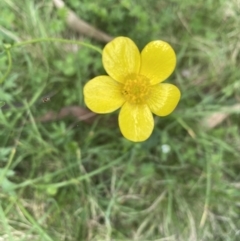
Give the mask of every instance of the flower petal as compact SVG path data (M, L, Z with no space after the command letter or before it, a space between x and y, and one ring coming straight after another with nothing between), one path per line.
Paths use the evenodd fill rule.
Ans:
M113 40L107 44L103 50L102 59L104 67L107 73L115 80L122 83L124 82L126 76L130 74L137 73L139 72L140 64L140 53L137 47L134 42L130 39L126 37L118 37Z
M171 46L167 43L159 40L160 41L153 41L147 44L144 48L141 53L141 63L140 74L144 75L150 79L152 85L159 83L163 81L169 77L175 68L176 64L176 56L174 51Z
M154 124L152 113L147 105L133 105L128 102L126 102L121 109L119 116L119 123L120 129L124 137L132 141L137 142L143 141L147 139L151 134L153 130Z
M166 83L161 84L157 85L151 87L151 95L147 101L147 103L151 111L155 114L159 116L165 116L170 114L176 107L180 99L181 94L178 88L174 85Z
M85 102L88 108L94 112L99 113L108 113L113 111L117 109L122 106L125 101L121 93L122 85L115 81L111 78L108 76L99 76L89 81L84 87L84 94Z

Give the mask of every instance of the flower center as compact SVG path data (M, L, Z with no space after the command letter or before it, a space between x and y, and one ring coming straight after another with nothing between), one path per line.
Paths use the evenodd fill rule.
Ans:
M141 104L145 102L149 95L150 89L150 82L148 78L142 75L132 74L127 77L122 89L122 93L127 100L128 101L133 104Z

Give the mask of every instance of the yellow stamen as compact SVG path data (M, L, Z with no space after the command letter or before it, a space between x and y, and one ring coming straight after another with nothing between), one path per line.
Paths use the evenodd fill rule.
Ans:
M133 104L142 104L145 102L149 95L150 89L150 82L148 78L142 75L133 74L128 76L127 76L126 80L123 86L122 93L126 99L128 101Z

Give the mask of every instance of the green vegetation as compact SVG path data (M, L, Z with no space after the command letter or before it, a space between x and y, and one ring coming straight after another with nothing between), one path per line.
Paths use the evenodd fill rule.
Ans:
M238 0L208 0L204 1L182 0L148 0L104 0L92 1L65 0L66 5L87 22L112 36L127 36L133 39L140 48L152 40L161 39L170 43L177 53L178 64L174 74L167 80L178 86L182 93L181 101L174 113L164 118L156 118L156 126L150 139L142 143L133 143L123 138L118 128L117 113L98 116L92 124L81 121L72 116L49 121L41 121L44 116L51 111L59 112L63 108L69 106L84 106L82 90L85 83L93 77L104 73L100 53L89 48L72 45L55 42L36 43L10 49L13 64L10 73L0 87L0 240L9 241L111 241L201 241L240 241L240 133L239 108L231 108L240 102L240 72L239 68L240 56L240 4ZM5 49L10 44L36 38L54 38L79 39L78 35L66 26L66 10L57 10L51 0L0 0L0 79L8 72L8 59ZM219 110L230 116L213 128L204 127L204 120ZM105 44L81 35L80 40L92 44L101 49ZM44 96L50 96L50 101L42 102Z

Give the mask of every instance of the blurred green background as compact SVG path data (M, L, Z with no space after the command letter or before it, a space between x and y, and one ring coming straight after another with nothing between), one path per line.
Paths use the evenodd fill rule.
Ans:
M183 94L178 106L172 114L163 118L157 118L153 135L144 143L133 143L123 138L119 130L117 120L118 111L112 114L96 116L91 123L80 120L69 112L65 118L47 119L47 114L51 116L70 106L84 107L82 90L85 83L93 77L105 73L101 61L101 55L92 49L59 43L39 43L11 49L13 65L10 73L0 87L0 174L0 240L7 241L101 241L127 240L146 241L227 241L240 240L240 123L239 119L240 85L240 0L207 0L203 1L183 0L100 0L96 1L82 0L65 0L66 6L73 11L78 17L111 36L127 36L133 39L141 50L149 41L159 39L169 42L175 50L178 60L176 70L167 81L177 85ZM53 37L79 40L103 48L106 43L80 34L73 30L66 24L67 16L67 9L57 9L52 0L0 0L0 79L8 70L8 60L3 44L13 44L35 38ZM45 97L51 98L45 104L41 99Z

